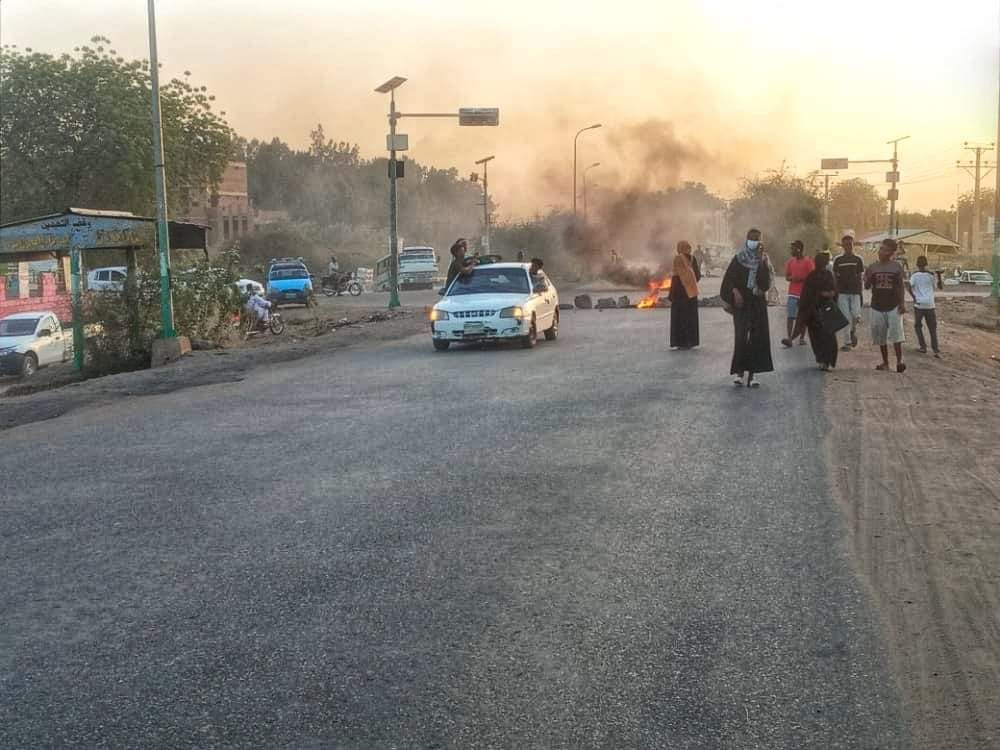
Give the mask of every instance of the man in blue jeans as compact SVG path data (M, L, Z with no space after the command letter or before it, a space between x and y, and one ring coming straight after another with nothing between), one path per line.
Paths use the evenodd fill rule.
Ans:
M864 262L854 251L854 237L847 233L840 242L844 252L833 261L833 269L838 295L838 305L843 315L849 322L849 326L843 329L840 335L842 339L842 351L848 351L857 346L856 329L861 320L862 308L862 288L865 269Z

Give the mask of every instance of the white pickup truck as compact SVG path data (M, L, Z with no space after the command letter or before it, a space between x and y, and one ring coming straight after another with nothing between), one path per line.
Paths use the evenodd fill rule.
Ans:
M985 271L962 271L959 276L947 278L943 282L945 286L973 285L976 286L991 286L993 283L993 278L991 274Z
M52 312L29 312L13 314L0 319L0 372L30 377L41 367L67 361L73 354L72 333L63 329L56 314Z

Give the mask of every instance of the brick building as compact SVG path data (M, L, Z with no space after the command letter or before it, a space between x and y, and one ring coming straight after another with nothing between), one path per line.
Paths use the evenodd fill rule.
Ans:
M210 247L218 248L254 231L256 223L248 191L247 166L245 162L229 162L216 192L211 194L207 191L192 202L184 221L208 225L211 229L210 238Z

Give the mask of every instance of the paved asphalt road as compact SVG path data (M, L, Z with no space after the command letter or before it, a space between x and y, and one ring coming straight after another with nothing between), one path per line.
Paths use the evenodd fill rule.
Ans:
M245 381L139 398L8 431L1 436L0 747L236 747L895 748L909 745L905 725L871 612L846 557L842 521L825 485L821 380L805 349L774 352L780 369L757 391L734 388L727 375L731 324L720 310L705 310L702 350L668 353L665 311L570 312L564 316L562 337L531 352L517 349L432 351L428 337L334 353L251 374Z

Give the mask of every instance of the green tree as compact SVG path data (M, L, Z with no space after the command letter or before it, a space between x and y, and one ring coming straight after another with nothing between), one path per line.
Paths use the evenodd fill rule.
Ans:
M149 61L127 60L117 54L106 37L95 36L90 44L58 57L5 45L0 52L0 221L5 222L74 206L126 210L149 215L155 208L150 107ZM233 134L222 115L212 111L212 95L190 83L188 71L182 79L174 79L160 86L169 207L183 214L194 195L216 186L231 155Z
M759 228L762 232L765 244L776 267L781 268L790 255L789 246L792 240L799 239L803 241L807 254L812 254L829 246L829 240L822 226L822 202L812 186L802 179L779 173L766 178L757 178L745 181L738 196L731 206L731 222L734 244L741 247L749 228Z
M342 252L346 249L359 258L379 257L387 251L387 240L380 235L386 227L388 211L387 158L361 159L357 145L328 138L320 123L310 134L308 150L295 150L276 137L268 142L253 140L241 146L247 159L250 196L259 208L288 211L298 230L314 239L317 252ZM461 178L456 169L436 169L407 159L405 178L399 181L399 233L406 243L431 245L440 249L448 247L457 236L477 237L481 230L481 190L479 186ZM377 241L366 250L360 243Z
M838 240L844 231L853 229L859 237L867 233L888 229L887 201L871 183L859 178L836 182L831 186L828 213L828 224L831 236Z
M974 217L974 193L970 191L961 195L959 199L959 229L961 236L966 238L966 246L971 248ZM989 225L989 218L994 216L994 190L990 188L985 188L980 190L980 224L979 231L985 234ZM984 236L981 244L983 248L991 248L991 242Z

